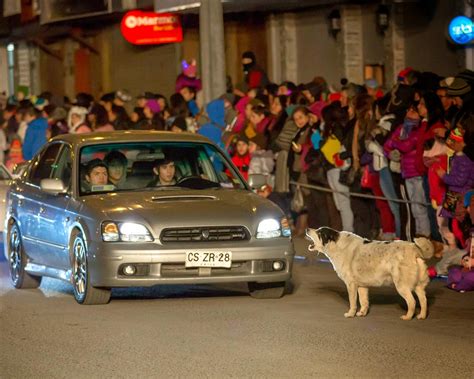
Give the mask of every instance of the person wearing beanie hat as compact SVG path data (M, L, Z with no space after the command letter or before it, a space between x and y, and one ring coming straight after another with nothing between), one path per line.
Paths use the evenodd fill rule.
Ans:
M187 130L187 125L186 120L184 117L178 116L173 120L170 131L173 132L177 133L186 132Z
M150 99L146 101L144 109L145 116L148 118L152 118L152 117L155 113L159 113L161 109L160 110L160 106L158 103L155 99Z
M447 142L448 147L455 151L447 172L441 168L436 171L438 175L446 185L447 189L443 203L443 208L440 213L441 216L447 218L454 218L458 201L463 201L463 196L474 187L474 163L463 151L465 146L464 137L464 133L460 128L456 128L450 132Z
M177 76L175 87L175 92L178 93L185 87L189 87L193 88L195 92L199 92L202 88L201 80L197 76L197 63L195 58L190 61L183 60L181 63L182 73Z
M243 82L238 85L236 89L234 89L234 93L239 96L244 97L250 89L256 88L260 88L264 87L270 83L270 82L266 73L257 63L256 57L254 52L250 51L245 51L242 55L242 65L244 76Z

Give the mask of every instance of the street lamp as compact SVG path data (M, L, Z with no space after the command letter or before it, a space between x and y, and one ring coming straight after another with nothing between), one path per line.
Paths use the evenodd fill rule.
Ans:
M389 24L389 11L388 7L384 4L380 4L376 12L376 21L378 30L382 33L384 33L387 28L388 30Z
M341 32L341 16L339 10L335 9L333 10L332 10L328 17L329 19L329 25L330 31L333 35L335 37L340 30Z

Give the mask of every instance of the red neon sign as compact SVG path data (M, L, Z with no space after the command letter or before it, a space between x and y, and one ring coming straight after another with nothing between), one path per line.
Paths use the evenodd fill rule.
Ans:
M179 16L169 13L142 12L142 11L135 10L126 13L121 22L121 33L128 42L139 45L157 44L181 42L183 38L182 29Z

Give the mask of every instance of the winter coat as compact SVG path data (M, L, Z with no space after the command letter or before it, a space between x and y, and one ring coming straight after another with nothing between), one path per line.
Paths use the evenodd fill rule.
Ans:
M444 175L442 179L445 184L447 185L449 190L459 193L464 194L470 190L474 188L474 162L467 156L463 152L455 154L452 159L451 164L451 168L450 172Z
M22 147L23 158L26 160L32 159L35 155L47 141L46 134L49 125L46 118L41 117L33 120L29 123L25 134L25 138Z
M402 124L393 132L389 139L385 142L384 147L385 152L387 155L394 150L398 150L401 154L401 169L402 177L406 179L420 176L424 173L417 170L417 154L416 149L418 142L420 128L413 128L407 136L403 136L402 132L404 125Z
M435 208L441 205L443 201L446 190L446 185L436 172L440 168L446 171L448 162L447 148L446 144L436 141L432 148L424 152L423 157L424 163L427 168L428 172L429 193L432 204Z
M474 291L474 268L469 271L463 270L460 266L455 266L449 269L448 278L448 287L456 291ZM453 289L453 284L455 286Z
M289 152L291 148L291 143L298 131L298 128L292 120L288 120L284 125L282 130L275 141L274 148L278 152L276 160L275 181L275 186L274 191L277 192L285 193L289 192L289 171L287 163Z
M177 78L175 88L175 92L178 93L182 88L186 87L190 87L194 88L197 92L201 90L202 89L202 85L201 80L195 77L190 77L186 75L182 72Z
M416 167L418 172L425 174L427 169L424 163L423 158L424 146L426 142L435 137L435 129L445 129L445 125L438 121L429 127L426 120L423 120L419 130L419 134L417 142L416 151Z
M198 133L199 134L208 138L216 144L222 148L224 148L224 144L222 140L222 134L224 130L225 126L225 113L224 100L220 99L216 99L207 104L206 109L208 117L210 121L199 128Z
M232 161L238 169L241 174L244 178L246 180L248 180L249 171L251 159L250 154L248 154L241 156L237 154L236 154L232 157Z

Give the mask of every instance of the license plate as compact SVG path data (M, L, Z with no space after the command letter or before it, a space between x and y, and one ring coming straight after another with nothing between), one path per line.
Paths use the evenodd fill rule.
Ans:
M185 261L185 267L217 267L230 268L232 263L232 253L229 251L192 251L186 252Z

